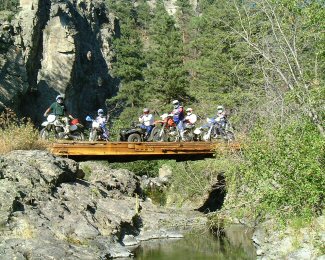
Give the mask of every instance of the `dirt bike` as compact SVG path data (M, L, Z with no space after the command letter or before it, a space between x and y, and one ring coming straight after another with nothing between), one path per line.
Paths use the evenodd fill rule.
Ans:
M232 128L230 122L226 119L225 119L218 121L216 119L212 118L207 118L207 124L195 129L193 133L194 133L194 140L197 141L210 141L216 139L223 139L228 141L232 141L235 140L235 136Z
M194 141L194 136L195 124L192 124L185 121L184 124L183 141Z
M89 137L89 141L109 141L109 134L106 128L106 126L101 124L89 116L87 116L85 121L92 122Z
M41 139L46 140L48 140L52 138L57 139L62 139L77 140L81 141L84 140L83 128L84 128L82 124L80 124L78 119L75 119L71 120L70 125L68 126L67 127L60 117L53 115L49 115L46 121L41 124L43 128L41 129L40 134Z
M143 125L133 122L130 128L125 128L120 130L120 134L118 138L118 141L139 142L153 141L152 140L152 132L148 135L145 128L144 129Z
M171 114L164 114L161 116L159 116L163 119L156 121L155 122L155 126L152 131L153 142L154 141L176 142L181 140L181 137L179 129L178 129L176 124L173 119L173 115Z

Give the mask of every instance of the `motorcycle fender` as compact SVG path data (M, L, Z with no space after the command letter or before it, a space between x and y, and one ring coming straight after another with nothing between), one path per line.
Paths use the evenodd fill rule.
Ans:
M76 125L71 125L69 128L70 131L74 131L78 129L78 126Z
M50 123L46 121L42 123L41 126L45 127Z
M199 135L203 132L199 129L195 129L194 132L194 134Z
M126 135L129 135L135 133L142 135L141 134L138 130L132 129L128 131L127 130Z

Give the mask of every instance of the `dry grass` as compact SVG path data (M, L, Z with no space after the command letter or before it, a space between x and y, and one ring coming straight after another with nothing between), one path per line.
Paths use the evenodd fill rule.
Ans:
M30 120L31 119L19 119L12 110L7 109L0 114L0 154L4 154L9 152L13 150L19 150L46 149L46 143L39 138L39 133L38 131Z

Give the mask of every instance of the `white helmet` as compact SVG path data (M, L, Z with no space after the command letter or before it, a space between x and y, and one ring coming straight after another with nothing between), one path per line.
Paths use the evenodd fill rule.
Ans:
M192 108L188 108L186 109L187 115L191 115L193 110Z
M104 114L104 110L102 109L98 109L97 113L98 111L98 115L103 115Z
M177 100L173 100L172 103L173 104L175 109L178 108L179 104L179 101Z
M224 111L224 107L220 105L217 107L217 110Z
M59 95L56 97L56 101L59 103L63 103L64 97L62 95Z
M149 113L149 109L148 108L144 108L143 111L143 113Z
M62 95L58 95L56 98L56 102L58 99L62 99L63 100L64 99Z

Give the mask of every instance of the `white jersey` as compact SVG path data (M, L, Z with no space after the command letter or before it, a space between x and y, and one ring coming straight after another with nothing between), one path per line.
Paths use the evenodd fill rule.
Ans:
M219 112L221 113L217 113L216 120L218 122L219 122L225 119L225 112Z
M143 114L143 115L139 117L139 122L145 125L145 126L149 126L154 124L154 118L152 114Z
M197 120L197 116L194 114L190 114L192 115L187 115L185 118L185 123L186 121L192 124L195 124Z
M96 118L96 122L98 122L100 124L106 124L107 123L107 119L106 116L101 117L103 116L97 116Z

